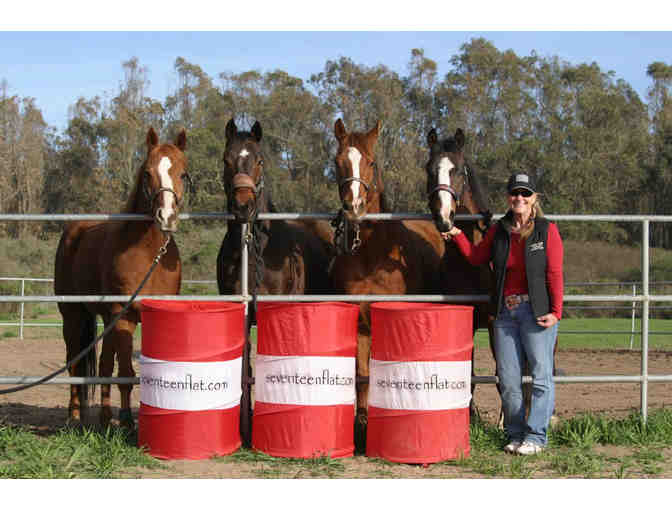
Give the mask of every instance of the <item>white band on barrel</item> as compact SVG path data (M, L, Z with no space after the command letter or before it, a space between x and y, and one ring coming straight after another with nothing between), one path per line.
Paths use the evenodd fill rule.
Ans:
M228 361L208 362L188 362L166 361L140 356L140 401L144 404L163 409L192 411L226 409L240 405L241 392L242 357Z
M302 405L349 405L355 402L355 357L305 356L281 356L257 355L255 362L255 400L263 403Z
M468 407L471 398L470 387L471 361L424 361L418 362L382 361L371 359L370 366L369 405L379 408L401 410L439 410L458 409Z

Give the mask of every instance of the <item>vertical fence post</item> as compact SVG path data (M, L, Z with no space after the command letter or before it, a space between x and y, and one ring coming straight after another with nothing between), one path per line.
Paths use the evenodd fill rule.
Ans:
M24 310L25 302L22 301L20 305L20 315L19 336L22 341L24 337L23 333L24 331ZM21 278L21 297L23 298L25 295L25 278Z
M636 303L633 299L632 303L631 324L630 350L633 350L633 346L635 331L636 307ZM636 282L632 286L632 296L635 297L636 295Z
M641 329L641 412L643 424L646 424L648 403L647 393L648 389L648 341L649 319L649 224L649 220L643 220L642 228L642 291L643 297L642 306Z
M251 350L250 335L251 324L249 319L250 315L249 304L248 273L248 262L249 258L248 249L248 240L249 224L243 223L241 230L241 293L244 299L245 311L245 343L243 351L242 382L242 392L240 408L240 427L241 439L244 446L249 448L251 444L251 373L250 354Z

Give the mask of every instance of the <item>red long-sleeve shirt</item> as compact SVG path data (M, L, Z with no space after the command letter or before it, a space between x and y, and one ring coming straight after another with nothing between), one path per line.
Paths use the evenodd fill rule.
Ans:
M549 223L546 251L547 256L546 281L550 304L550 311L560 320L562 316L564 290L563 269L563 244L557 226L553 223ZM524 254L525 242L518 233L511 233L511 239L509 255L507 260L503 296L514 294L528 294L528 287ZM482 242L474 246L462 232L453 238L460 251L472 265L481 265L489 262L491 257L491 250L496 230L501 227L496 223L491 226Z

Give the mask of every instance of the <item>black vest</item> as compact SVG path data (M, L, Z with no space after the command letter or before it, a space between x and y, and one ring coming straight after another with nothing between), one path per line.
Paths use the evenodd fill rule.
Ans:
M536 218L533 233L525 240L525 256L526 274L528 286L528 292L534 316L539 317L550 312L550 302L546 280L547 254L547 244L549 221L544 218ZM507 260L509 256L510 246L510 227L513 213L509 212L499 221L493 242L491 255L495 274L496 291L491 298L491 305L498 315L503 303L503 295Z

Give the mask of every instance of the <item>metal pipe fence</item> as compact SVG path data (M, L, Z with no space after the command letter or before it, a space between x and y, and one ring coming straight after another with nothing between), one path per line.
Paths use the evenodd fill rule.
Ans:
M672 222L672 216L644 215L547 215L548 219L555 221L577 221L634 222L642 224L642 253L641 258L642 280L636 284L642 288L641 294L591 295L566 295L563 301L582 303L590 302L629 303L641 303L642 314L641 339L641 367L639 376L610 375L606 376L558 376L553 379L558 383L640 383L640 405L642 420L646 422L648 410L648 382L672 382L672 375L648 375L648 349L650 304L654 302L672 302L672 295L650 295L649 269L649 228L651 222ZM259 295L257 301L295 302L334 301L357 302L382 301L419 301L452 303L465 302L484 302L488 300L488 295L332 295L328 296L310 295ZM62 214L58 215L38 214L23 215L13 214L0 214L0 221L62 221L85 220L120 221L152 221L151 216L135 214L90 214L84 215ZM241 264L241 294L226 296L167 296L143 295L143 298L186 300L235 301L244 303L247 317L247 304L253 299L249 293L246 267L248 254L246 242L247 226L243 225L241 233L241 243L243 250ZM0 296L0 302L125 302L131 296ZM264 213L259 215L259 219L276 220L322 219L329 220L333 218L333 214L276 213ZM430 214L396 213L367 214L366 220L411 220L416 219L431 220ZM138 378L78 378L76 383L110 384L125 383L139 384ZM179 215L180 220L201 219L233 219L233 215L222 213L183 213ZM16 378L0 377L0 384L17 384L30 381L30 376ZM497 376L473 377L473 383L497 383ZM71 384L74 379L64 377L51 380L52 384ZM456 219L467 220L482 219L481 215L458 215ZM494 215L496 220L503 215ZM249 411L241 408L241 413Z

